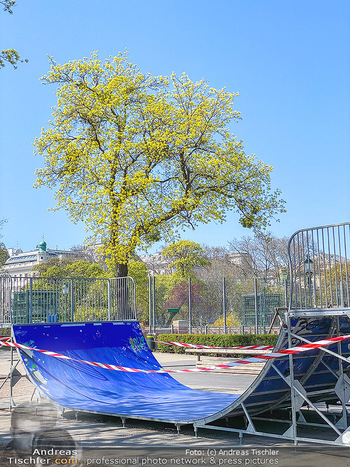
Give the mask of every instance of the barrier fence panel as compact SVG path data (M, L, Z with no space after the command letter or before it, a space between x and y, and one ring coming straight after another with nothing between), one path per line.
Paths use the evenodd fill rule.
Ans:
M290 292L290 309L336 308L341 309L348 308L350 303L350 263L348 257L350 250L350 223L339 224L302 230L296 232L289 241L288 251L290 262L291 287Z
M242 294L241 298L242 302L242 306L241 325L247 328L257 326L258 330L262 329L265 334L266 329L270 327L275 315L275 310L284 306L283 298L283 294L279 293L265 293L254 295L256 294ZM256 323L256 319L258 319L258 323Z
M10 308L11 298L10 299L11 290L5 285L8 285L8 280L10 276L7 274L0 274L0 325L5 326L9 326L11 322L11 315Z
M0 279L1 323L24 324L28 323L96 321L119 320L136 320L135 287L133 279L129 277L111 279L63 278L17 277L2 276Z

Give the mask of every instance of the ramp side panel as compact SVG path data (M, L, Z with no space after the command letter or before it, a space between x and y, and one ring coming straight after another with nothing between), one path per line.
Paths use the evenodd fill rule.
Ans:
M294 378L302 384L312 402L324 402L337 399L334 388L342 371L350 376L350 365L344 361L340 364L339 359L326 353L321 349L317 349L304 353L293 355ZM241 402L249 409L249 414L256 414L283 407L291 407L289 386L277 373L271 365L275 365L284 377L288 377L290 373L288 355L268 362L258 377L251 386L222 416L235 416L242 413ZM310 318L292 320L292 333L312 342L340 335L349 334L350 323L348 318L340 318L339 323L340 333L336 331L337 327L336 318L329 318L325 317L320 319ZM344 357L350 357L349 342L345 341L340 344L333 344L326 348L338 354L338 345L341 347L341 352ZM287 335L281 332L275 349L288 348L288 342ZM306 342L296 338L292 338L292 346L297 346ZM216 419L210 417L204 422L208 423Z
M62 406L74 409L149 419L190 423L222 411L240 396L229 394L212 393L190 389L178 382L168 374L132 373L101 368L70 360L65 360L45 355L39 352L21 350L21 355L26 368L32 379L47 396ZM156 370L161 368L148 347L137 322L102 322L98 323L24 325L13 326L16 342L29 346L52 351L66 355L76 359L92 361L145 370Z

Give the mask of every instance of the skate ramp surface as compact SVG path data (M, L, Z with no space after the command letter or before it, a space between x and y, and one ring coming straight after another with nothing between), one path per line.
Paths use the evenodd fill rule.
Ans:
M95 412L132 418L138 418L179 423L190 423L210 417L214 417L238 399L239 395L206 392L192 389L183 385L166 373L144 373L116 371L92 366L72 360L64 360L30 350L20 350L22 360L31 379L43 393L61 406L82 411ZM16 342L27 346L59 353L77 359L97 362L144 370L159 370L161 367L147 345L138 323L133 322L94 322L59 324L13 325L13 329Z

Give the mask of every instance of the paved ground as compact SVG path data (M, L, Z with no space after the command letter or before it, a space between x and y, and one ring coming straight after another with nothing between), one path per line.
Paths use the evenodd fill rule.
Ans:
M174 426L158 423L134 420L127 420L126 427L122 426L121 419L91 414L76 414L71 411L66 413L63 419L58 416L57 427L67 430L84 451L84 465L105 465L120 464L143 465L169 465L186 464L195 465L252 465L313 466L322 467L336 461L337 467L350 466L350 453L348 449L331 449L309 446L305 449L295 447L276 438L265 438L248 435L244 436L242 446L237 434L210 430L200 430L199 437L195 439L192 427L182 427L180 435ZM193 388L226 393L242 393L255 379L256 375L217 373L212 372L203 374L191 373L175 375L174 377L184 384ZM0 436L0 467L17 463L9 460L7 451L1 450L11 441L11 413L8 409L9 393L9 386L7 382L0 391ZM156 357L166 369L195 368L197 357L189 355L169 354L156 353ZM13 398L16 404L28 402L33 394L33 385L23 376L13 388ZM0 349L0 385L4 381L10 366L10 350ZM19 363L18 368L20 373L24 374L23 368ZM103 451L96 450L98 446ZM102 456L107 456L103 462Z

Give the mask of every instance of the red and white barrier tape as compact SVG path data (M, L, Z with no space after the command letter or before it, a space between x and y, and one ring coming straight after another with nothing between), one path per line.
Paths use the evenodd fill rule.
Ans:
M148 370L138 369L90 361L81 360L54 352L30 347L13 342L0 341L0 345L15 347L25 350L30 350L42 353L53 357L71 360L97 367L107 369L126 372L149 373L181 373L211 371L224 368L230 368L234 366L256 362L263 362L283 356L307 351L327 346L333 343L342 341L350 338L350 334L346 336L339 336L332 338L322 340L315 342L294 347L287 349L283 349L263 355L250 357L246 359L238 360L229 364L217 365L211 367L191 369L173 370L166 370L162 369L158 370Z
M11 340L11 337L5 336L1 337L0 336L0 341L4 341L7 342Z
M199 349L226 349L230 350L230 349L234 350L238 349L243 350L267 350L272 349L275 347L273 346L267 346L257 345L247 346L225 347L218 347L212 346L198 345L186 343L173 342L169 341L154 341L158 343L171 345L181 347Z

